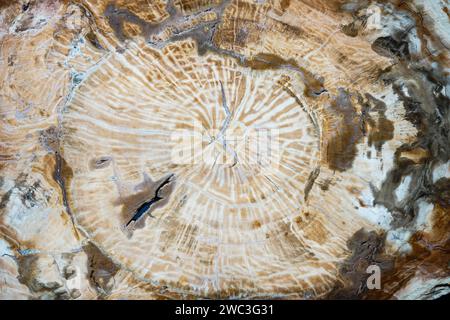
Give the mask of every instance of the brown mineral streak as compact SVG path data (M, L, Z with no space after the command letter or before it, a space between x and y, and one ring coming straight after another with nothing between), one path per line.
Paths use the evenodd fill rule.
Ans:
M351 256L342 263L339 271L342 277L342 282L336 284L336 286L327 298L330 299L361 299L368 291L366 283L369 274L365 271L369 265L376 265L380 267L383 275L393 269L393 263L392 258L383 254L384 247L385 235L379 235L375 232L371 232L361 229L354 234L347 242L348 249L352 252Z
M331 112L336 114L335 118L324 124L324 126L329 132L330 140L325 142L326 160L331 170L344 171L352 167L352 164L357 152L357 144L363 136L360 122L355 108L351 100L351 96L344 89L340 89L339 94L331 103Z
M316 180L320 173L320 168L313 169L315 170L311 172L308 178L308 181L305 187L304 198L305 202L306 201L311 190Z
M362 125L363 134L367 136L367 131L369 131L368 138L368 142L369 146L374 145L377 151L381 151L383 144L390 140L394 137L394 125L392 121L387 118L385 113L387 108L386 104L381 100L377 99L370 94L366 94L367 102L359 102L363 105L363 109L361 117L363 122ZM377 112L376 119L371 116L370 112Z
M115 274L119 271L120 267L118 266L94 244L90 242L84 246L83 249L86 254L88 258L87 262L88 264L88 277L89 281L94 288L99 291L100 297L106 298L110 292L114 284L109 281L114 278Z
M322 81L318 79L310 72L304 68L298 65L298 64L294 59L286 60L280 57L273 54L263 53L258 53L258 54L247 59L245 59L242 65L250 68L256 70L284 69L291 69L300 72L305 82L305 86L304 95L312 97L315 95L319 94L324 90Z

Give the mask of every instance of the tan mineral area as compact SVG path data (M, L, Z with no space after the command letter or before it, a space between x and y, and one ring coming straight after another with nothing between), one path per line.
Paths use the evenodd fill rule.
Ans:
M450 0L0 0L0 299L434 299L450 293Z

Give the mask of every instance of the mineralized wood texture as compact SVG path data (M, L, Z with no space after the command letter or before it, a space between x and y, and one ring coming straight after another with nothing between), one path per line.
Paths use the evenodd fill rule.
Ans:
M259 298L318 299L336 298L371 299L432 299L449 292L450 225L449 70L450 23L448 0L419 1L183 0L153 1L51 0L43 1L0 1L0 136L0 299L84 299ZM381 289L369 290L366 284L370 264L381 268Z

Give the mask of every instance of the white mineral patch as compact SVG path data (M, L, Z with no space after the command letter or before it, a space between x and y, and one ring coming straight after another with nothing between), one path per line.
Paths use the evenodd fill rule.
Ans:
M412 234L412 232L404 228L401 228L397 229L388 231L386 239L387 244L391 247L390 249L394 252L403 253L407 253L411 252L412 248L408 241L410 238Z
M4 240L0 238L0 257L6 255L13 255L13 252L10 247L8 243Z
M450 286L441 286L442 283L450 283L450 277L446 278L439 279L425 279L419 276L417 276L412 278L405 287L404 287L395 295L397 299L404 300L411 300L422 299L425 297L429 299L434 299L446 294L450 293Z
M406 177L402 179L402 181L396 190L395 193L397 200L400 201L404 200L405 198L408 194L411 181L411 176L406 176Z
M22 201L23 196L19 190L16 187L11 194L7 207L7 213L5 217L6 223L18 230L27 230L27 233L31 234L35 234L40 232L48 219L50 213L53 209L40 206L39 204L27 202L29 200Z
M359 208L358 213L373 224L383 229L388 230L392 221L392 216L390 212L383 206L379 205L377 205L373 207L363 207Z
M431 225L430 220L430 216L434 208L434 204L424 201L420 201L418 205L419 209L418 208L418 213L416 217L416 221L415 225L418 230L430 231Z
M450 178L450 161L446 163L444 163L434 168L433 173L433 182L435 182L438 180L442 178Z

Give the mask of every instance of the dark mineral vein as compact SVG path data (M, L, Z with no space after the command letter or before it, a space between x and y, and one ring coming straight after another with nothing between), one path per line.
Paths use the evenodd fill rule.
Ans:
M76 234L78 234L75 221L70 205L69 198L67 192L66 186L68 182L67 180L70 180L73 173L71 169L67 164L64 158L60 154L59 152L55 152L55 166L53 174L53 177L61 189L62 199L63 204L71 220L73 228Z
M307 201L308 197L309 194L316 180L320 173L320 167L317 167L311 172L308 178L307 183L305 187L304 196L304 200Z

